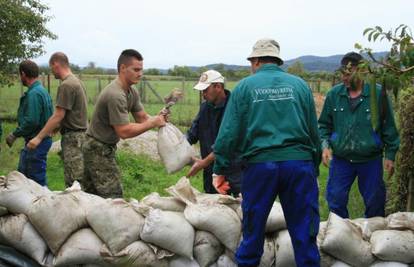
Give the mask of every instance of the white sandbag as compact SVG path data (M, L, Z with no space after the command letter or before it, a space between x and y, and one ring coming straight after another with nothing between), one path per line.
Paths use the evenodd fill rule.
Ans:
M0 176L0 205L8 209L9 212L16 214L28 214L32 206L33 201L38 197L52 193L46 188L41 186L32 180L25 177L22 173L16 171L12 171L6 176Z
M33 202L32 208L29 212L28 216L30 221L44 239L48 245L53 254L56 255L59 249L71 234L78 230L87 226L85 211L81 207L79 204L79 200L72 192L63 192L56 194L51 194L40 197Z
M91 208L87 213L87 221L93 230L108 247L113 254L115 254L123 249L135 241L139 240L139 235L143 227L144 222L144 218L134 210L129 203L122 199L107 199L103 202L97 203L95 207Z
M295 262L293 246L291 240L288 230L283 230L279 232L278 233L275 246L276 253L275 251L276 257L276 267L292 267L296 266L296 262Z
M381 261L377 260L369 267L407 267L410 266L404 263L397 262L385 261Z
M225 254L222 254L217 261L217 267L237 267L237 265L230 257Z
M168 193L177 199L186 204L197 203L196 195L197 193L191 185L190 180L186 177L181 177L177 182L176 184L169 187L165 189Z
M399 212L392 214L387 217L387 225L389 229L395 229L404 230L409 229L414 231L414 212Z
M387 228L387 222L385 218L383 217L374 217L370 218L360 218L352 220L349 221L354 224L360 228L364 239L365 240L369 241L372 233L378 230L383 230Z
M107 266L100 254L100 250L103 244L102 240L89 228L85 228L76 232L68 238L68 240L63 244L55 258L53 262L54 266L68 266L84 264L96 264L102 266Z
M224 250L224 246L220 242L214 235L208 232L204 231L196 231L195 235L194 246L193 251L194 249L194 257L200 266L201 267L208 267L217 261L218 257L223 254Z
M184 211L185 218L197 229L207 231L213 234L229 249L234 252L235 252L240 240L241 230L241 222L235 211L225 205L215 204L210 205L206 204L189 204Z
M265 237L264 247L264 251L260 262L259 267L262 267L275 266L276 262L276 251L275 247L276 239L277 235L269 235Z
M189 259L185 257L181 256L175 256L170 259L168 267L200 267L197 261Z
M240 206L241 202L241 199L237 198L232 197L234 196L228 195L216 194L196 193L196 202L199 204L222 204L227 206L231 208L235 211L237 212L237 210Z
M276 232L281 230L286 229L286 224L282 207L280 203L278 202L274 202L266 223L265 230L266 233Z
M0 206L0 217L5 215L9 214L8 210L6 210L8 209L2 206Z
M373 233L371 237L372 253L377 257L382 260L387 261L395 261L403 263L414 263L414 235L413 231L409 230L404 231L392 230L380 230Z
M185 135L181 133L179 129L170 123L167 123L166 126L159 128L158 133L158 139L157 144L158 152L169 174L176 172L182 169L183 167L192 162L192 158L196 155L194 148L190 145L186 139Z
M340 260L348 264L355 266L369 266L374 260L369 242L363 240L360 228L351 223L347 220L342 218L331 212L328 219L325 233L325 237L321 245L323 251Z
M142 199L141 202L142 203L156 209L159 209L167 211L183 212L185 208L185 204L174 197L161 197L157 192L153 192Z
M353 266L349 265L348 264L341 261L335 261L332 265L332 267L351 267Z
M9 215L0 217L0 243L10 246L20 251L30 257L40 264L43 264L46 259L47 255L48 248L45 242L39 234L35 229L30 223L26 215L22 214L17 215Z
M107 263L111 264L111 266L122 267L167 267L169 262L165 259L158 259L156 255L149 245L148 245L142 241L135 241L117 254L113 255L106 246L102 246L101 253Z
M145 223L141 233L142 240L156 245L177 254L193 259L193 248L195 231L191 224L185 219L182 213L168 211L164 211L157 209L151 209L148 215L145 219Z
M319 231L317 237L317 243L320 256L320 266L323 267L330 267L335 263L336 259L327 254L321 250L321 247L320 247L325 237L325 233L327 225L327 223L325 220L324 222L320 222Z

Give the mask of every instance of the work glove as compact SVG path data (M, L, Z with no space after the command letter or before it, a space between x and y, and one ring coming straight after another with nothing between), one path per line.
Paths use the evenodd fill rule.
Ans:
M13 133L10 133L6 138L6 142L9 147L12 147L13 144L17 138L17 137L14 136Z
M213 174L213 178L212 183L217 192L224 195L228 193L227 192L230 188L229 182L225 180L225 176L223 175L219 175Z

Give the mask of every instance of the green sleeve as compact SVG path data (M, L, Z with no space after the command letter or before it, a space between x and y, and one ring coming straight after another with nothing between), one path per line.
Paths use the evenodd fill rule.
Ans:
M314 163L317 176L319 175L319 166L321 162L321 144L320 137L318 129L318 125L315 105L313 95L310 88L308 88L310 93L309 92L308 108L308 125L310 133L310 136L313 148L313 161Z
M2 122L0 119L0 142L2 139L2 132L3 134L2 126Z
M230 165L231 160L237 149L240 145L239 141L240 133L240 115L242 112L240 109L240 105L238 105L238 101L239 89L236 87L233 91L228 101L226 108L217 137L215 141L214 147L215 161L213 171L216 174L225 174L227 169Z
M385 158L393 161L395 160L395 156L399 148L400 141L398 132L395 124L394 113L393 115L392 105L388 97L387 98L388 103L387 106L387 110L386 119L384 124L382 128L382 139L384 143L385 147Z
M23 118L19 118L20 123L21 122L13 133L13 135L17 137L26 136L31 136L35 130L39 128L40 123L41 105L41 100L39 95L35 94L29 94L27 97L27 102L26 107L25 114L22 114Z
M324 103L323 108L318 121L319 125L319 131L322 149L329 148L329 139L332 133L333 129L332 107L331 95L329 92Z

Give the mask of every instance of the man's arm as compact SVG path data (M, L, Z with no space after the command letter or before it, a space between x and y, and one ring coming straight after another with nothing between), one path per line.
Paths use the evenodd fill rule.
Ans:
M201 111L201 107L196 117L192 122L191 126L187 132L186 136L187 140L190 144L194 144L198 142L199 140L199 123Z
M328 166L330 161L332 157L332 154L329 143L329 139L332 133L333 129L332 109L331 102L331 98L329 92L324 103L323 108L318 121L319 127L319 131L321 143L322 153L322 161L325 166Z
M215 158L214 152L212 152L203 159L201 159L193 158L194 162L190 170L187 175L187 177L191 177L195 175L201 170L207 167L214 162Z
M309 89L309 100L307 105L309 114L308 115L308 125L310 132L310 136L312 143L314 151L313 152L313 159L317 176L319 176L319 166L321 162L321 144L319 132L315 105L313 94L310 88Z
M67 111L63 108L56 106L54 112L45 125L42 130L38 133L36 137L35 137L28 142L27 147L30 149L36 149L36 148L44 138L52 133L55 129L59 127L61 122L64 118Z
M143 110L136 112L132 112L132 114L136 123L141 123L149 119L151 117Z
M153 128L165 126L165 119L163 115L157 115L146 120L141 123L132 123L116 125L112 125L115 131L119 137L123 139L130 138L137 136Z

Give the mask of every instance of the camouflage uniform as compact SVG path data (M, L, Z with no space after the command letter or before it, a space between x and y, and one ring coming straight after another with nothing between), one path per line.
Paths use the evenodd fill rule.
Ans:
M103 143L89 136L87 136L82 148L84 163L87 168L85 168L85 177L89 177L82 182L82 186L85 192L95 194L105 198L122 198L123 194L120 172L115 159L116 145L111 145Z
M70 131L63 134L61 140L62 153L62 157L64 165L64 178L66 187L70 187L73 183L76 180L82 184L83 177L84 173L84 165L82 151L82 145L85 140L85 131Z

